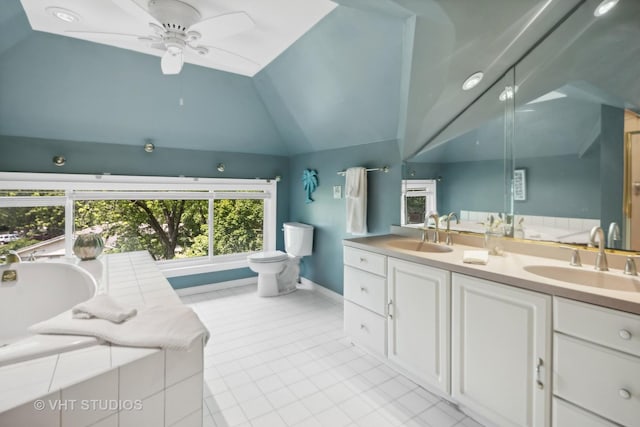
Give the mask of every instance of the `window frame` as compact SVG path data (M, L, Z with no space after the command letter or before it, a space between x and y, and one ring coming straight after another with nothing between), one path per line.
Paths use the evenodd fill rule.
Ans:
M411 224L407 222L407 197L425 197L425 214L428 215L429 211L437 211L437 181L434 179L407 179L402 181L401 204L401 226L416 227L420 227L424 224Z
M65 206L65 257L73 258L74 212L74 202L81 200L129 200L133 199L154 200L208 200L209 251L207 256L201 257L155 261L166 277L172 277L248 267L247 255L253 252L219 255L213 253L214 234L213 225L213 202L218 199L264 199L263 212L263 251L274 251L276 246L277 192L277 179L239 179L217 178L101 175L0 172L0 190L55 190L64 191L65 196L0 196L0 207Z

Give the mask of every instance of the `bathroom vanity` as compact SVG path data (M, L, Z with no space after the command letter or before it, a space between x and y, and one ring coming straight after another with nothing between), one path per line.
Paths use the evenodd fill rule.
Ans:
M344 240L344 312L345 330L355 344L364 347L416 382L455 403L479 420L502 426L640 426L640 279L612 272L610 276L638 287L636 292L591 287L544 277L527 270L531 265L563 269L569 262L515 253L491 258L487 265L462 264L463 251L475 248L457 244L451 247L417 246L416 240L389 235ZM574 271L590 270L586 265Z

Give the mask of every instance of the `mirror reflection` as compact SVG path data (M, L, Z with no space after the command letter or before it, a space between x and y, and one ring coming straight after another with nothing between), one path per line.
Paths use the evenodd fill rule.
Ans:
M435 226L435 216L428 216L437 213L441 229L447 228L445 218L452 212L460 222L450 221L450 229L483 233L489 225L501 230L505 222L505 164L504 158L505 136L504 132L506 120L505 111L505 103L498 99L507 87L513 86L513 72L509 72L417 155L406 163L403 185L403 206L407 206L402 215L404 225L422 227L426 221L427 225ZM417 187L425 188L425 181L435 186L431 193L435 199L433 204L424 204L422 199L413 198L411 189ZM419 199L420 208L426 206L424 212L416 208L412 211Z
M594 16L599 1L587 1L581 6L486 93L407 163L405 179L436 180L436 210L441 216L455 211L461 219L460 230L485 232L490 221L509 223L505 233L521 238L587 245L591 228L602 227L609 248L640 250L640 78L640 24L640 1L622 1L606 15Z
M603 228L609 248L640 249L640 228L633 226L633 212L640 210L640 197L631 192L634 182L640 182L640 153L637 146L640 121L637 114L640 110L640 49L636 41L640 38L640 2L622 1L606 15L598 17L593 14L599 2L587 2L516 66L515 133L513 144L514 169L526 172L526 198L519 200L515 196L513 206L516 224L521 222L525 237L562 242L588 244L590 230L597 225Z

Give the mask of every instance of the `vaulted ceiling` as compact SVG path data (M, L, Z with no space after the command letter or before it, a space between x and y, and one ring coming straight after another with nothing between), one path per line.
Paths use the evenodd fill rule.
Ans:
M146 137L153 139L157 147L166 147L288 155L397 139L402 158L409 158L426 144L497 79L581 0L338 0L338 6L252 77L186 64L178 76L162 76L157 57L92 42L32 30L19 0L5 0L0 11L0 135L140 145ZM486 77L475 89L465 92L459 88L466 77L482 69Z

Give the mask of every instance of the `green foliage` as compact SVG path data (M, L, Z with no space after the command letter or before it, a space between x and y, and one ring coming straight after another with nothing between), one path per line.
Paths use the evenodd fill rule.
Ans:
M214 253L217 255L238 253L261 250L263 246L263 238L262 234L263 224L263 200L214 200Z
M105 253L147 250L157 259L165 259L208 256L208 200L94 200L74 202L74 225L76 232L97 226L106 244ZM214 205L214 254L219 255L261 250L263 246L263 200L215 200ZM23 238L0 247L0 254L9 250L23 247L64 234L64 223L65 215L63 205L52 207L14 208L0 208L0 230L7 232L18 232Z

